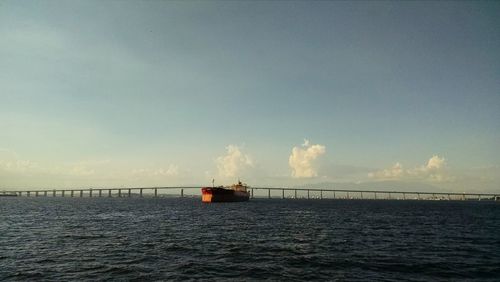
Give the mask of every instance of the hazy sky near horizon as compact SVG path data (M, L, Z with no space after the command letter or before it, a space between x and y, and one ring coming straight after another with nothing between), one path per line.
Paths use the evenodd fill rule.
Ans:
M310 182L357 182L383 180L402 180L424 182L454 190L460 182L480 189L499 189L500 151L500 3L483 1L469 2L342 2L258 1L0 1L0 188L5 187L210 184L213 177L225 183L240 176L252 184L296 184Z

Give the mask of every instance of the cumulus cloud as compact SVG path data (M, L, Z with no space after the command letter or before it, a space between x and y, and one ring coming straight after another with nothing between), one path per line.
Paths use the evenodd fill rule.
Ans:
M374 172L369 173L369 177L379 179L398 179L402 180L406 179L411 180L423 180L442 181L450 179L446 172L446 163L444 158L434 155L428 160L427 164L414 168L406 169L399 162L390 168Z
M325 154L326 150L325 146L317 144L313 145L310 144L309 140L305 139L301 147L294 147L291 154L289 158L289 165L292 170L292 177L299 178L306 178L315 177L318 175L316 166L315 165L315 160L320 156Z
M445 164L445 159L440 157L436 155L434 155L434 156L430 158L425 168L428 170L435 170L443 168Z
M369 173L369 177L375 178L388 179L394 179L401 178L406 172L401 164L402 163L397 162L395 165L390 168L375 172L373 172Z
M218 172L221 177L238 177L245 169L250 168L254 166L252 159L249 155L243 153L238 146L234 145L228 145L226 148L226 154L217 158L216 161Z

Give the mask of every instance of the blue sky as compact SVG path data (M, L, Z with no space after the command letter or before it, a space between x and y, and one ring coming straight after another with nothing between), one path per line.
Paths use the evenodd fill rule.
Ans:
M225 183L239 176L256 185L334 182L407 181L429 183L448 190L465 189L460 183L486 190L498 189L500 181L494 176L500 167L500 21L500 4L493 2L357 2L103 1L1 1L0 9L0 187L148 185L204 184L215 178Z

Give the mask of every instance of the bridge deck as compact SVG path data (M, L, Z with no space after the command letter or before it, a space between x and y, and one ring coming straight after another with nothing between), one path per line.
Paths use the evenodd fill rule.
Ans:
M482 193L431 192L417 191L364 190L328 189L304 188L276 187L251 187L250 192L252 197L277 198L284 198L327 199L377 199L412 200L491 200L500 201L500 194ZM71 189L50 189L28 190L10 190L0 191L0 196L53 197L140 197L149 196L158 197L163 195L194 196L199 196L201 192L199 187L131 187L129 188L93 188Z

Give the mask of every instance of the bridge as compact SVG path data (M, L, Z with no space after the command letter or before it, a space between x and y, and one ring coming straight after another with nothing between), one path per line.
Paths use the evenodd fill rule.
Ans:
M310 188L265 187L249 187L251 198L262 198L301 199L345 199L354 200L358 199L367 200L459 200L463 201L468 200L479 200L500 201L500 194L482 193L461 193L409 191L367 190L320 189ZM114 188L95 188L73 189L50 189L28 190L8 190L0 191L0 197L6 197L10 196L19 197L157 197L174 196L187 197L200 196L201 192L201 187L148 187Z

